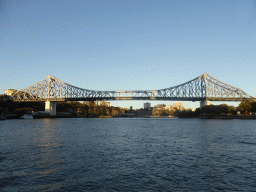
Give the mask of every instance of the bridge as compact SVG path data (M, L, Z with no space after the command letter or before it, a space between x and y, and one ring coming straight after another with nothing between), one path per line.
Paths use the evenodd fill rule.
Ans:
M187 101L201 101L200 107L201 106L209 105L209 101L240 101L246 99L254 100L254 97L250 96L240 89L226 84L216 79L205 73L187 82L179 85L163 89L155 90L149 90L141 91L143 90L131 91L99 91L84 89L68 84L50 75L38 82L24 89L18 91L11 96L11 99L15 102L34 102L45 101L45 111L50 113L52 115L56 115L56 102L61 101L85 101L108 100L164 100Z

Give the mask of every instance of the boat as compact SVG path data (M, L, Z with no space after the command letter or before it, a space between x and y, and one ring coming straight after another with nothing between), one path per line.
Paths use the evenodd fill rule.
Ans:
M50 115L50 113L43 111L40 111L36 112L32 112L32 117L35 119L50 118L54 118L57 116Z
M4 115L0 115L0 120L5 120L6 118L6 116Z
M19 117L15 114L8 114L7 116L6 114L6 119L19 119Z
M24 114L24 115L19 118L21 119L33 119L33 116L28 114Z

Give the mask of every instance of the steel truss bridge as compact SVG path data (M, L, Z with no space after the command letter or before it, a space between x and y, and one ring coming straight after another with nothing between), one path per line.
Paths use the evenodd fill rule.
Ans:
M240 89L226 84L216 79L205 73L187 82L179 85L163 89L155 90L148 90L144 91L140 90L134 91L99 91L84 89L68 84L50 75L45 78L37 83L33 85L21 90L17 92L11 96L12 100L16 102L25 102L48 101L85 101L108 100L167 100L190 101L238 101L246 99L255 99L251 96L250 96Z

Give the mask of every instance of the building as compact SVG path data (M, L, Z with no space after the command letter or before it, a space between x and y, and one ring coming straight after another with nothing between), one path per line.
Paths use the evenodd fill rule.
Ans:
M110 107L110 102L101 101L97 101L97 106L103 106Z
M4 95L12 96L14 94L19 90L13 89L6 89L8 90L4 90Z
M173 108L178 108L176 109L181 110L185 108L183 106L182 108L182 103L180 102L176 102L173 104Z
M83 104L88 105L91 103L88 101L84 101Z
M145 103L144 104L144 109L150 109L151 105L152 104L147 102Z
M110 102L104 102L105 104L105 106L110 107Z

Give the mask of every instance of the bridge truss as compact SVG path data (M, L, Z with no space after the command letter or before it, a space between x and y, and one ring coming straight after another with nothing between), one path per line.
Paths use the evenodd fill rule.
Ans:
M21 90L12 95L12 99L15 101L22 101L27 102L32 101L84 101L107 100L171 100L194 101L202 101L206 99L210 101L237 101L245 99L255 99L250 96L240 89L226 84L216 79L205 73L198 77L180 85L168 88L156 90L136 91L98 91L79 88L66 83L50 75L45 78L37 83L31 86Z

